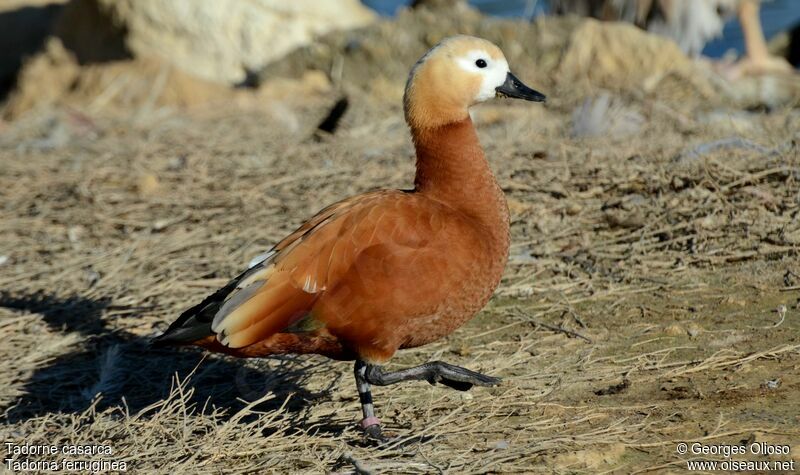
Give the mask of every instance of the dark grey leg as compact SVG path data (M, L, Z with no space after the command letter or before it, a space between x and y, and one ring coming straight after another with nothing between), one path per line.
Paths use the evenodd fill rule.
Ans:
M469 370L465 368L438 361L433 361L414 367L393 372L385 372L381 366L365 364L365 369L363 376L366 383L382 386L410 380L424 380L432 384L440 383L457 390L464 391L468 390L473 386L495 386L500 384L500 379ZM356 368L358 374L358 362Z
M388 440L382 433L380 420L374 414L374 409L369 382L365 379L365 375L368 365L359 359L355 361L354 370L357 387L362 408L363 418L360 424L367 438L378 441L383 442Z

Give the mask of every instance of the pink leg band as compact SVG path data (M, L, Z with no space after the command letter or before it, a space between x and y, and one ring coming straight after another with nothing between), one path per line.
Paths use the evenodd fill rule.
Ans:
M374 416L370 416L372 417L363 418L365 419L361 420L360 425L363 429L366 429L374 425L380 425L380 419Z

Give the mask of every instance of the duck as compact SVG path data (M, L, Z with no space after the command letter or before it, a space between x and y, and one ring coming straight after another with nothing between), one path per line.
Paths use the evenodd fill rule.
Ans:
M191 345L236 357L247 358L283 354L319 354L335 360L354 361L354 374L363 416L360 426L368 439L385 440L380 420L375 415L370 385L385 386L416 379L466 392L474 386L497 386L501 379L437 360L401 370L387 371L385 366L398 350L420 347L449 335L483 309L499 283L508 257L510 240L509 213L505 197L490 167L469 114L470 107L498 96L545 103L545 95L525 85L512 73L501 49L485 39L460 35L444 39L422 56L412 68L405 87L403 109L416 153L416 171L413 190L376 190L348 198L326 207L258 258L227 284L181 314L153 343L157 345Z

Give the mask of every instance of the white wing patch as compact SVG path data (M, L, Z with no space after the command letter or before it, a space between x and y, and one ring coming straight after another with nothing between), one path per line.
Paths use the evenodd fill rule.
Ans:
M277 252L273 249L256 256L250 260L248 266L248 270L263 262L267 260Z
M276 250L270 250L255 257L249 262L247 270L236 285L235 289L227 296L224 302L216 313L212 322L212 331L219 333L220 326L225 318L257 293L269 279L275 268L275 265L269 262L276 254Z

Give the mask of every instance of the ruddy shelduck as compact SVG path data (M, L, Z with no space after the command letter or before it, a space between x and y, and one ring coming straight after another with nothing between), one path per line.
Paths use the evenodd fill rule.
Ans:
M484 39L460 35L443 40L420 59L412 69L405 89L404 110L416 150L416 175L413 190L381 190L350 197L324 209L267 252L251 261L249 267L225 286L182 314L155 342L163 344L191 344L238 357L258 357L275 354L321 354L337 360L355 360L355 376L364 417L360 424L369 438L383 439L380 422L374 415L369 385L388 385L408 380L423 380L460 390L499 384L499 379L438 361L399 371L385 371L383 365L400 349L417 347L445 337L475 315L488 301L501 278L509 250L509 215L505 197L487 162L468 112L470 106L497 96L544 102L545 96L521 83L511 72L501 49Z

